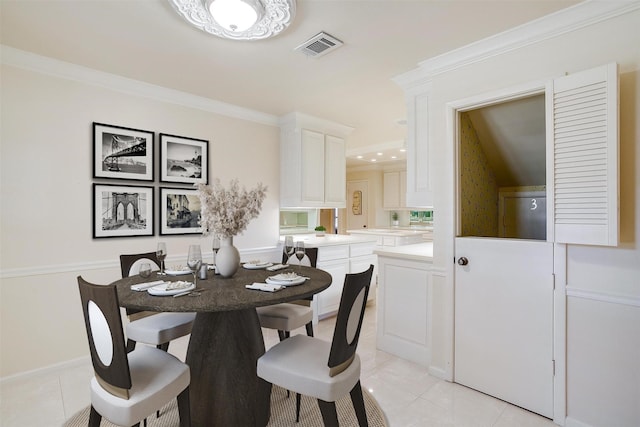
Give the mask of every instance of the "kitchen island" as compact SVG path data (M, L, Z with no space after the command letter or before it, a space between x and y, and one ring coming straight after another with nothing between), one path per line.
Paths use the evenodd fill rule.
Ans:
M376 245L380 247L397 246L416 244L432 240L432 229L424 228L398 228L400 227L387 229L386 228L364 229L359 229L347 230L347 233L354 236L367 236L376 238Z
M376 248L374 252L378 257L377 339L377 345L379 349L425 366L429 366L431 357L431 336L430 319L432 311L431 280L433 256L433 241L417 244L393 247Z

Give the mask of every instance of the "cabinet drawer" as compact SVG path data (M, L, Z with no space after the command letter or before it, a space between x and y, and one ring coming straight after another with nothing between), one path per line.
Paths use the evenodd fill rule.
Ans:
M376 242L364 242L362 243L354 243L350 245L350 256L353 257L363 256L372 254L376 244Z
M318 253L318 258L317 262L320 263L326 261L344 259L349 259L349 245L336 245L334 246L323 246L319 248Z

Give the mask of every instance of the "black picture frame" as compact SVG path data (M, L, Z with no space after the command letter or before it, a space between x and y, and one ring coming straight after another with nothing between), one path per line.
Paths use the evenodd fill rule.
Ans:
M93 178L102 178L147 181L154 181L154 149L155 145L154 132L149 131L93 122Z
M106 184L93 183L93 238L154 236L154 187Z
M159 138L160 144L160 181L165 182L191 184L208 183L208 140L197 139L160 133Z
M159 235L173 235L202 234L202 228L200 222L201 216L200 201L197 190L184 188L160 187L159 206Z

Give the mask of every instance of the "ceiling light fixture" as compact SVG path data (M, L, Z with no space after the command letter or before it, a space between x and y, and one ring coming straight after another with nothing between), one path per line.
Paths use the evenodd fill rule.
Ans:
M219 37L237 40L258 40L275 36L286 29L292 21L295 14L295 0L169 0L176 11L187 21L199 29Z

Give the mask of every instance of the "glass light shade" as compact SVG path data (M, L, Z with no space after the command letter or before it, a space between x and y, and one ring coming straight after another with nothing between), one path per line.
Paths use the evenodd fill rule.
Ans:
M244 31L252 27L258 21L258 13L255 4L241 0L213 0L209 5L209 9L211 14L217 23L229 31L238 32Z

